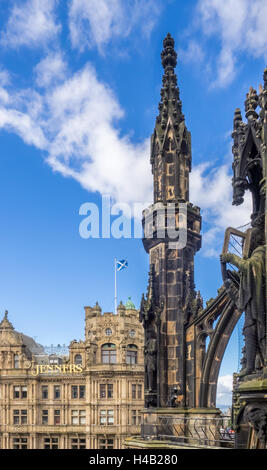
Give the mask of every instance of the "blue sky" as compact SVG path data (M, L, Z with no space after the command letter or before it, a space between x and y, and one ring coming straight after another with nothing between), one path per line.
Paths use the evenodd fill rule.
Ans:
M2 313L7 308L16 329L34 337L42 344L66 343L83 337L84 319L83 305L93 305L97 299L104 311L112 311L114 302L113 257L128 258L129 268L118 274L118 297L125 302L130 295L137 306L147 283L148 259L139 239L83 239L79 236L80 206L85 202L94 202L100 206L102 194L110 194L115 202L135 203L152 200L151 189L152 179L149 161L149 139L154 127L160 95L162 72L160 57L163 39L168 31L174 37L178 54L177 74L187 127L192 133L193 170L191 176L191 201L201 207L203 219L203 247L196 257L196 283L205 300L215 296L222 282L218 257L221 250L224 231L227 226L237 226L249 221L250 201L248 197L242 207L236 208L231 205L231 133L234 109L242 106L250 86L258 89L267 60L267 40L265 32L267 5L265 0L254 0L253 5L247 0L130 0L43 0L0 1L0 142L1 239L0 306ZM228 388L229 378L237 366L237 332L234 333L222 366L222 392Z

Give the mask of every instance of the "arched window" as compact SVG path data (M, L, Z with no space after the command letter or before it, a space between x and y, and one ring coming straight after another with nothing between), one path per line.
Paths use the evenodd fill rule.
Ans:
M74 358L74 363L78 365L82 364L82 358L81 354L76 354Z
M137 364L137 353L138 349L136 345L132 344L130 344L127 346L126 357L126 363L129 364Z
M107 343L103 345L102 346L101 351L102 363L105 364L114 364L117 362L116 345L111 343Z
M16 354L14 356L14 368L17 369L19 368L19 356L20 355Z

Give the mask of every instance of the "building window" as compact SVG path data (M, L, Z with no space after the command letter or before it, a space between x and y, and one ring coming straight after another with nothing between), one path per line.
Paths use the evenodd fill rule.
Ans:
M105 331L105 333L107 336L111 336L112 334L112 330L109 328L108 327Z
M81 386L79 386L79 397L80 399L84 399L85 397L85 386L83 385Z
M132 384L132 399L136 399L137 397L137 386L136 384Z
M15 425L19 425L20 423L20 410L13 410L13 424Z
M113 425L114 423L114 410L100 410L100 425Z
M113 398L113 384L107 384L107 398Z
M54 425L60 425L60 410L54 410Z
M58 449L58 438L56 437L48 437L44 438L44 449Z
M42 399L48 399L48 386L44 385L46 386L42 386Z
M62 363L62 359L57 356L53 355L50 355L49 358L49 364L52 365L58 365Z
M138 384L137 388L138 386L138 399L142 399L142 384Z
M76 398L83 399L85 398L85 386L81 385L82 386L76 386L76 385L71 387L71 395L72 399L78 399Z
M104 399L107 398L113 398L113 384L100 384L100 398Z
M27 386L14 386L13 389L13 398L15 399L19 399L19 398L23 399L27 398Z
M60 386L54 386L54 399L60 399Z
M86 438L84 437L80 437L76 438L71 438L71 449L86 449Z
M100 398L104 399L105 397L106 399L106 384L100 384Z
M27 424L27 410L13 410L13 424L16 425L23 425Z
M127 346L126 357L126 363L129 364L134 365L132 364L137 364L137 351L138 349L136 345L135 345L132 344Z
M27 449L28 447L28 438L26 437L16 437L14 438L13 439L13 449Z
M117 361L116 349L116 345L111 343L107 343L103 345L102 346L101 351L102 359L102 363L105 364L115 364Z
M74 359L74 363L77 365L81 365L82 363L82 358L81 354L76 354Z
M18 386L14 386L13 391L13 398L15 399L19 399L20 397L20 387Z
M48 410L42 410L42 425L47 425L48 423Z
M72 425L85 425L86 423L86 410L71 410L71 421Z
M99 438L99 449L113 449L114 447L114 438L111 438L109 435L109 438L105 438L103 437Z
M77 399L78 397L78 386L72 386L71 390L72 389L71 395L72 399Z
M19 368L19 355L15 354L14 357L14 368L17 369Z
M132 425L136 425L137 423L137 410L132 410Z
M141 411L139 410L132 410L131 413L131 424L134 425L140 425L141 423Z

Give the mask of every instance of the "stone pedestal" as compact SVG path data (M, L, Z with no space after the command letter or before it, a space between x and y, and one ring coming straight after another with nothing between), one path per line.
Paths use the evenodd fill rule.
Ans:
M267 368L264 372L261 376L252 375L247 377L242 380L238 381L235 387L233 395L233 403L235 430L235 447L239 449L267 449Z

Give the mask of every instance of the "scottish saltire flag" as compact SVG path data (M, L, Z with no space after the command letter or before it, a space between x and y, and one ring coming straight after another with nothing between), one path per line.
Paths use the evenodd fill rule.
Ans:
M117 263L117 271L120 271L128 267L128 263L127 260L118 260Z

